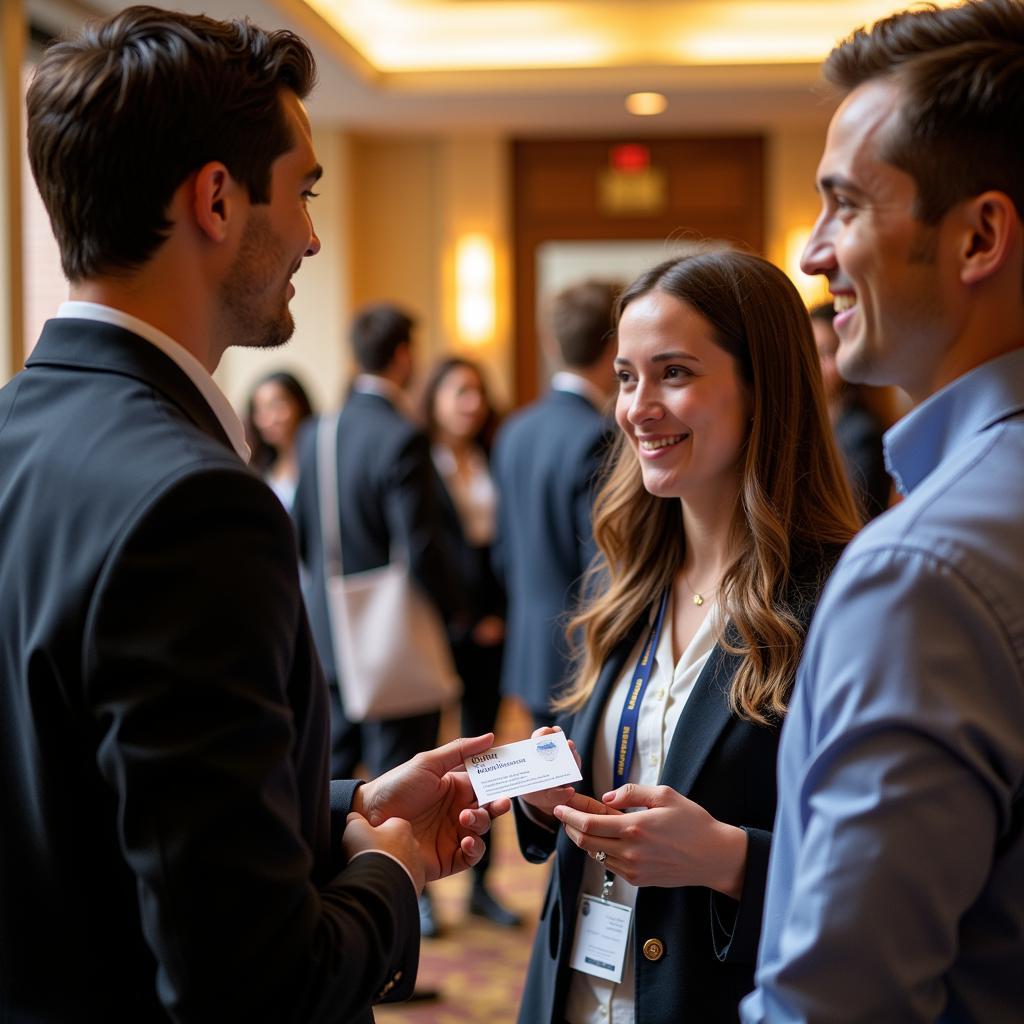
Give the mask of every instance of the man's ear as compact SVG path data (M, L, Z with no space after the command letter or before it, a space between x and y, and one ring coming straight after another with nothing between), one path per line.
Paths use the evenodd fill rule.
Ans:
M1014 203L1005 193L993 190L981 194L967 201L962 210L964 232L959 253L961 282L968 285L976 284L995 274L1005 265L1021 235L1021 223Z
M233 178L225 165L219 162L209 162L196 172L193 189L193 212L197 228L213 242L223 242L229 237L232 218L238 215L240 201L244 191Z

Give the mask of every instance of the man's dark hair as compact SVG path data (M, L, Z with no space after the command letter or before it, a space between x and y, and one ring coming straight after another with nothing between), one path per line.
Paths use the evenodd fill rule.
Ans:
M415 323L414 319L398 307L387 302L364 307L356 314L351 327L350 338L357 363L362 372L379 374L386 370L393 360L396 351L400 345L411 341L411 333Z
M602 357L613 336L613 316L617 297L621 287L609 281L588 280L562 290L555 296L552 308L552 328L562 359L567 367L581 369L591 367Z
M119 271L129 271L145 263L162 243L172 225L166 215L174 193L190 174L212 161L222 161L256 204L269 202L271 163L295 144L280 97L284 88L305 99L315 83L316 69L311 51L299 37L287 31L266 32L247 21L226 22L139 5L87 26L77 37L51 46L38 65L27 95L29 158L59 245L63 269L71 282Z
M899 116L880 152L883 159L912 176L918 188L916 217L935 225L957 202L989 190L1004 192L1015 203L1018 214L1024 218L1024 2L1020 0L971 0L960 7L906 11L881 20L869 30L859 29L832 52L824 65L826 79L848 92L871 80L889 78L900 88Z

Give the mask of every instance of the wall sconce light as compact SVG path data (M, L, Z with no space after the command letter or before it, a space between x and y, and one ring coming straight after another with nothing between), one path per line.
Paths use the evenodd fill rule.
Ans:
M667 99L663 94L655 92L638 92L628 95L624 103L628 112L636 116L655 116L664 112L667 108L668 103Z
M826 279L819 275L811 276L804 273L799 266L803 252L810 238L812 229L808 227L799 227L787 231L785 238L785 271L793 282L807 306L810 307L828 300L828 287Z
M494 338L496 322L496 277L494 244L485 234L472 233L458 237L455 247L455 281L456 333L459 341L466 345L477 346L490 342Z

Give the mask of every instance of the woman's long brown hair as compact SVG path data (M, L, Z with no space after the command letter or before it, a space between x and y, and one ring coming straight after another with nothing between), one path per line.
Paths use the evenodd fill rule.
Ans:
M616 313L617 323L630 302L656 289L687 303L710 323L717 344L732 356L752 398L752 420L743 452L741 490L733 524L735 555L720 586L721 620L731 626L719 642L743 660L732 681L728 699L735 714L758 723L776 722L784 715L803 642L803 630L793 608L793 585L794 558L822 563L827 549L845 545L862 524L832 435L809 317L795 288L779 268L754 255L731 251L703 253L667 261L642 274L621 296ZM600 552L582 589L587 601L567 625L578 662L573 684L557 705L575 711L586 702L609 655L671 584L684 559L686 542L679 499L652 496L643 486L639 460L624 436L617 438L594 507L594 536Z

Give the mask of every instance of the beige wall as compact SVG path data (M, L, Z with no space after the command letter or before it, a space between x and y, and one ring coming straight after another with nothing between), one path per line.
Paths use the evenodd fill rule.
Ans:
M822 124L818 129L778 130L768 136L766 160L767 232L767 257L787 271L794 280L809 305L827 299L827 287L822 277L808 278L800 273L797 263L802 244L817 218L820 201L814 186L817 166L823 148L828 114L823 111Z
M325 173L310 208L321 249L318 256L306 259L293 281L297 293L290 304L296 325L295 336L286 347L274 350L228 349L215 376L236 409L242 410L254 383L264 374L281 368L294 373L307 389L317 410L338 405L347 370L340 340L351 311L350 229L349 188L351 157L349 140L339 133L314 131L314 146Z

